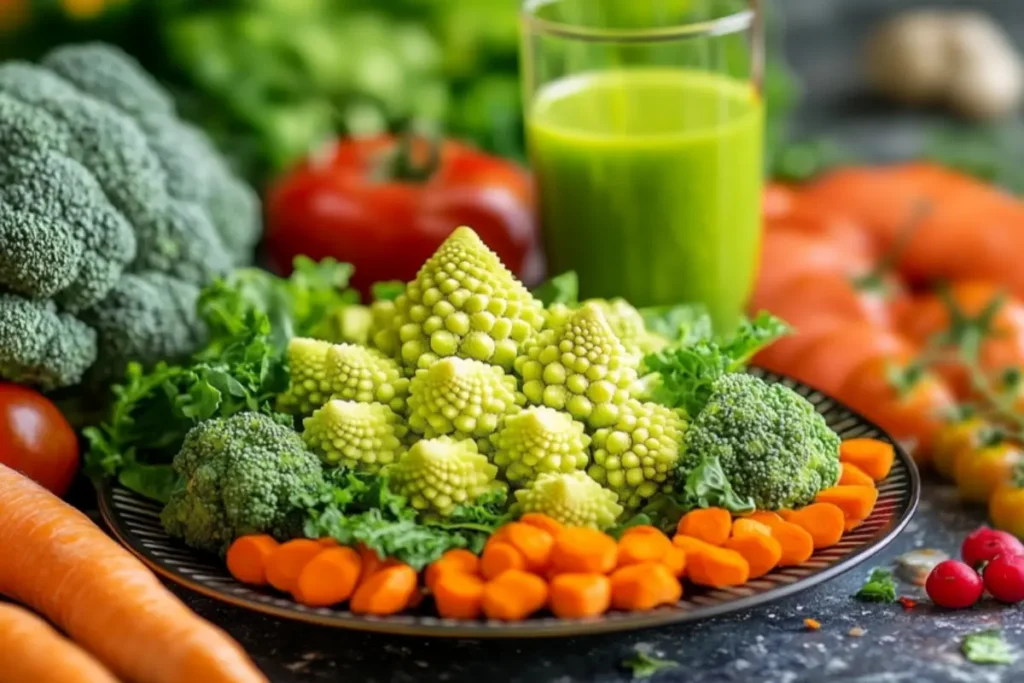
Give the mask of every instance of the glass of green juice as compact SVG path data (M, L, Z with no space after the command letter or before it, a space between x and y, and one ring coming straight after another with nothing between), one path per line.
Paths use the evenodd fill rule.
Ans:
M735 325L752 290L759 256L764 115L760 89L762 55L760 17L755 0L525 0L523 7L522 63L529 156L535 179L549 272L577 271L583 297L624 297L636 306L703 303L720 330Z

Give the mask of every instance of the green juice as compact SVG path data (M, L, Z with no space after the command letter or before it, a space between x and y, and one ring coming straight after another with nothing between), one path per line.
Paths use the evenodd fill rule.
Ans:
M527 121L531 162L536 178L550 273L574 270L579 274L582 295L589 297L624 297L638 306L704 302L721 330L733 326L741 313L754 284L760 243L763 108L759 97L748 83L713 74L679 69L646 68L614 70L576 76L548 84L535 97Z

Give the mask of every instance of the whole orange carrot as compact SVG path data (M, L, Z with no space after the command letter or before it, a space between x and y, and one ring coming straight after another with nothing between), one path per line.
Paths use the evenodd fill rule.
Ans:
M248 683L266 680L237 643L219 629L197 616L160 584L153 574L82 514L30 480L0 464L0 573L0 592L42 613L121 678L142 683L177 683L183 681L202 681L206 683Z
M117 679L92 656L62 636L43 620L25 609L12 605L0 603L0 652L3 656L0 660L0 680L11 683L38 683L49 681L64 683L117 683Z

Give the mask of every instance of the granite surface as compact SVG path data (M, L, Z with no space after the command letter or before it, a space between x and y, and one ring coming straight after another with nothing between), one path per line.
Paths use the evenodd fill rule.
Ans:
M764 607L699 623L619 635L543 641L450 641L381 636L304 626L242 611L180 590L179 594L199 613L223 627L242 643L275 683L314 681L404 682L409 681L522 681L531 683L630 680L620 665L636 648L678 661L681 667L660 673L655 681L796 683L801 681L940 682L1021 680L1024 675L1024 611L988 603L962 614L938 611L925 602L907 611L899 605L865 605L850 598L873 567L884 564L912 548L927 547L956 552L963 535L984 521L984 510L967 508L956 501L949 486L927 485L918 515L889 548L860 567L815 589ZM787 51L791 62L805 80L808 94L794 124L800 133L834 135L866 155L881 159L907 156L921 145L927 124L942 120L935 115L892 110L864 96L857 69L858 49L873 20L894 8L926 4L992 9L1024 44L1024 0L985 0L923 3L910 0L781 0L788 22ZM1011 666L979 666L965 661L958 651L963 634L994 627L1003 628L1007 639L1021 649L1021 662ZM814 618L822 623L820 631L808 631L803 619ZM902 594L921 598L921 589L903 584ZM849 634L856 626L865 631L859 638Z

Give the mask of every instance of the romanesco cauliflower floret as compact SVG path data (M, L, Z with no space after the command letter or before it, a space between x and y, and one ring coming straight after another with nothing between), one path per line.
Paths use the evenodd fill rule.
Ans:
M666 491L671 488L682 447L682 441L686 426L681 416L675 411L655 403L642 403L632 399L625 403L615 424L594 431L592 447L593 463L588 470L589 475L618 494L620 503L633 510L660 491Z
M542 307L470 228L460 227L452 234L423 266L414 281L408 283L406 291L395 300L397 314L392 326L397 330L400 346L398 354L404 364L410 367L426 368L439 358L454 356L478 360L510 368L522 344L543 326Z
M502 418L518 410L518 400L515 378L504 373L501 368L477 361L458 358L445 358L417 372L410 385L409 400L409 425L412 431L430 438L448 434L458 439L476 439L481 450L490 450L487 438L496 431Z
M635 356L641 356L661 349L669 343L665 337L647 330L643 317L637 309L623 299L617 298L612 300L592 299L583 302L582 306L593 305L600 309L611 329L628 353ZM563 304L553 304L545 310L545 329L559 329L568 322L577 309Z
M49 389L77 384L96 359L97 351L96 333L93 329L69 314L59 312L54 302L47 300L35 301L0 292L0 377L19 378L20 382Z
M637 381L636 366L638 359L629 355L611 330L598 307L589 304L578 310L562 327L546 330L528 343L523 354L516 359L514 367L523 380L522 391L530 403L565 411L594 428L614 424L619 418L620 407L628 398Z
M396 325L397 309L394 301L374 301L370 306L371 322L368 336L372 345L384 353L395 358L399 352L399 339Z
M604 529L613 525L623 510L614 492L603 487L583 472L577 471L566 473L542 473L526 488L515 492L517 511L523 514L533 512L545 514L566 525L590 527Z
M791 508L811 503L819 490L835 485L839 477L839 438L828 426L824 419L806 399L784 385L767 383L756 377L745 374L726 374L714 382L708 402L690 425L684 440L685 452L679 463L681 476L685 476L707 458L716 457L738 496L752 498L759 509Z
M459 505L471 503L498 485L495 481L497 470L477 449L475 442L469 439L455 440L448 437L441 437L434 439L423 439L417 442L390 467L386 471L394 491L408 498L411 505L429 516L447 517Z
M403 442L407 429L399 417L388 406L378 403L361 403L339 400L331 400L303 421L303 438L307 445L317 453L325 463L375 474L383 467L395 462L404 450Z
M287 354L291 376L290 387L279 398L280 409L299 414L308 414L333 398L362 402L377 402L387 405L396 412L404 412L409 380L403 376L396 362L374 349L350 344L332 344L326 341L304 338L294 338L289 343Z
M213 552L223 552L234 539L245 534L268 533L285 540L299 534L305 513L295 502L304 495L315 495L324 485L321 465L315 454L305 448L300 436L289 427L278 424L271 416L255 413L241 413L229 418L214 419L201 423L190 431L173 462L174 469L183 479L182 485L173 492L161 516L164 527L171 535L182 539L190 546Z
M304 338L293 338L289 342L286 353L290 376L290 383L288 389L278 397L278 409L298 414L310 414L313 410L327 402L332 394L332 383L327 368L327 355L332 345L326 341Z
M530 407L505 419L499 431L491 436L494 463L500 467L509 483L521 484L533 481L539 474L553 472L571 472L585 468L589 459L587 450L591 440L584 432L584 425L572 419L568 414L545 407Z
M334 344L328 351L326 357L326 369L331 388L331 397L361 402L377 402L387 405L394 411L400 413L405 411L410 382L403 374L397 363L377 350L352 344Z

